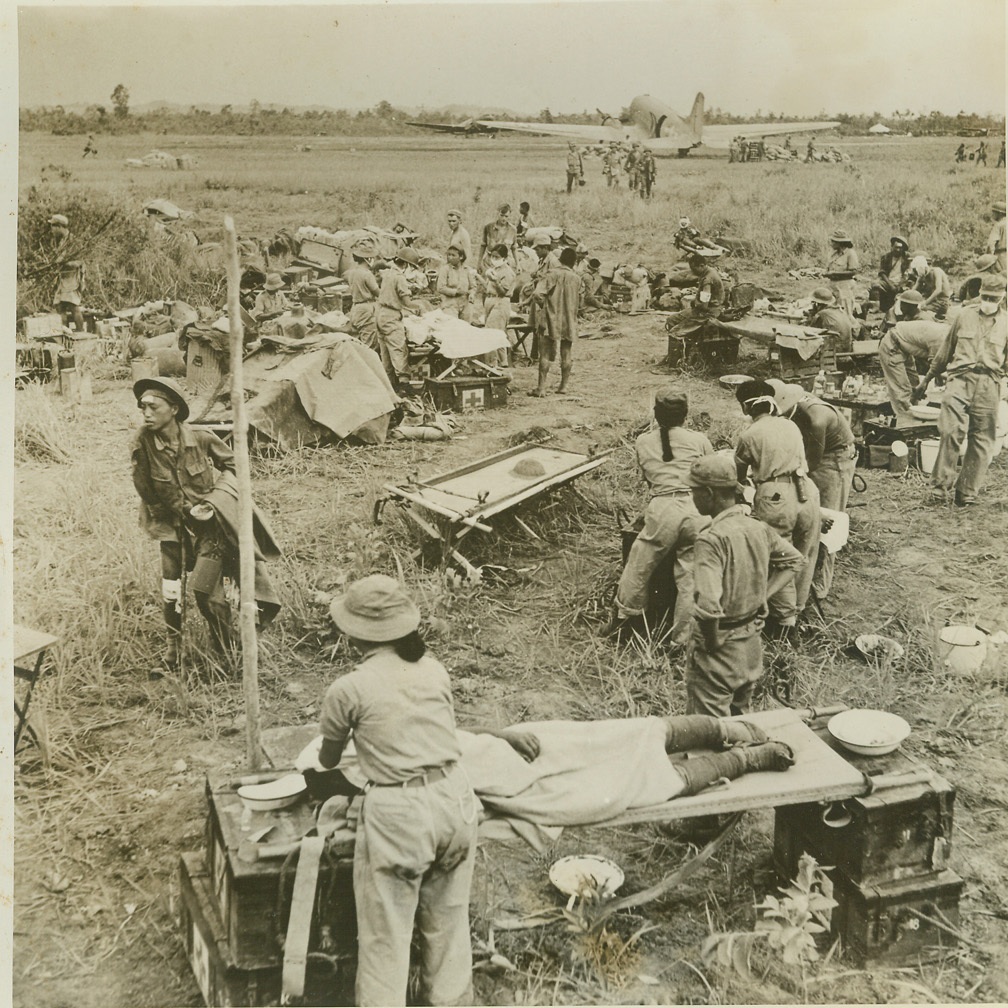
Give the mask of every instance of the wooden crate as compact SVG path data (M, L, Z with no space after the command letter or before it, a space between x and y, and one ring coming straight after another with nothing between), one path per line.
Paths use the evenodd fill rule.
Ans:
M437 408L461 413L479 410L505 407L508 403L510 378L506 376L498 377L487 375L444 379L428 378L425 383L425 392L431 396Z
M804 360L797 350L772 343L768 346L767 357L772 376L788 382L800 384L809 389L818 372L823 371L828 378L833 376L838 388L843 375L838 368L836 354L826 343L816 354Z
M774 858L778 872L784 878L794 878L801 853L808 852L822 865L831 866L836 874L857 885L875 885L927 875L947 868L951 847L955 790L945 779L936 776L929 781L917 781L889 788L827 808L814 804L778 808L775 813ZM851 818L848 823L840 826L841 816Z
M266 841L272 844L285 844L301 839L315 824L313 813L306 800L290 808L269 812L251 812L245 809L227 772L208 773L206 783L208 813L206 833L207 869L212 894L221 918L234 965L247 969L278 965L282 959L282 939L285 934L297 860L297 855L250 861L240 856L241 843L251 835L272 825L274 832ZM352 879L352 842L337 856L325 855L319 875L317 908L321 915L319 922L331 930L339 954L353 955L356 945L356 921ZM278 777L290 771L284 770L275 772Z
M944 951L957 945L956 931L959 927L959 902L964 882L954 871L947 870L926 876L877 884L858 885L840 877L835 881L834 896L839 905L832 912L831 935L841 939L841 946L846 955L862 966L870 963L885 966L912 966L938 957ZM922 920L918 912L930 920Z
M19 319L17 324L18 332L26 339L49 339L54 336L63 336L63 323L60 314L52 312L26 316Z
M276 1005L280 1003L282 974L280 965L254 969L243 969L234 963L225 928L215 904L210 879L200 853L188 852L181 855L178 872L179 898L177 907L181 937L187 957L206 1005L215 1007ZM306 978L304 1005L352 1005L355 963L351 961L330 965L321 961L309 963Z

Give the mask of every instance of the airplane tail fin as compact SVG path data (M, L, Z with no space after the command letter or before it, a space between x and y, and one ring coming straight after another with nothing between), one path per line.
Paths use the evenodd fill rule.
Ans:
M697 93L691 110L688 117L687 121L692 131L699 137L702 135L704 123L704 95L701 93Z

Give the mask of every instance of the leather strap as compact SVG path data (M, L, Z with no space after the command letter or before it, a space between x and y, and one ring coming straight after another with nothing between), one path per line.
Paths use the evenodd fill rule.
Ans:
M304 993L307 959L321 856L325 845L325 839L321 837L306 837L302 839L295 878L284 950L284 957L282 969L282 993L283 1003L290 1003L291 998L301 998Z

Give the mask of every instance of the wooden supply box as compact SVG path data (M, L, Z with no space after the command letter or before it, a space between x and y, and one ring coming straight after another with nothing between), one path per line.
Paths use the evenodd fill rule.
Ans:
M46 340L56 337L63 337L63 324L61 315L57 313L43 313L23 317L17 321L18 332L23 338L31 340L37 339Z
M208 773L206 783L208 814L206 833L206 868L211 892L220 916L233 964L245 970L277 965L282 961L282 939L285 934L298 855L247 860L239 855L240 842L271 825L274 831L264 842L280 845L299 841L315 824L313 813L305 799L290 808L269 812L251 812L244 807L227 772ZM349 954L355 951L356 921L352 879L352 843L337 857L324 856L318 882L320 923L330 928L339 952ZM271 776L278 777L289 771L277 771Z
M282 977L281 965L249 969L239 967L234 963L225 928L215 904L210 878L200 854L191 852L181 854L178 871L179 891L178 914L181 933L187 957L205 1002L209 1006L265 1006L280 1004ZM354 962L341 963L335 960L331 964L310 961L307 968L304 1005L348 1005L353 1004Z
M917 781L889 788L826 808L816 804L787 806L775 811L774 860L781 877L793 878L801 853L808 852L822 865L832 866L835 875L861 886L885 884L945 870L948 866L952 837L954 788L940 776L927 781Z
M943 951L956 946L957 939L954 933L959 927L959 901L964 882L954 871L947 870L927 875L884 883L857 885L841 877L836 882L834 896L839 905L833 911L830 934L840 938L844 952L862 966L870 962L886 966L909 966L935 958ZM922 920L918 912L930 920Z
M663 625L670 629L674 622L674 612L677 594L674 574L675 556L673 551L661 560L651 577L649 597L645 612L648 627L653 630ZM625 568L632 547L643 527L643 515L634 522L621 528L623 563Z
M430 395L438 409L463 413L481 409L503 408L508 404L510 378L506 376L488 376L456 377L442 379L428 378L425 383L425 392Z
M724 373L724 369L736 364L738 357L740 338L732 335L703 335L698 338L681 338L670 334L668 338L667 360L669 366L678 366L685 362L703 366Z

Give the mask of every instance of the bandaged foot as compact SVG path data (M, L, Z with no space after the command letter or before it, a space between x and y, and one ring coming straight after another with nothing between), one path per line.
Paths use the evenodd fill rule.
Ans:
M782 772L794 765L794 752L786 743L774 740L759 744L745 747L738 750L741 754L745 762L745 772L775 771Z
M764 731L757 726L745 721L727 720L721 720L719 723L723 744L727 747L735 745L753 745L768 742L768 737Z

